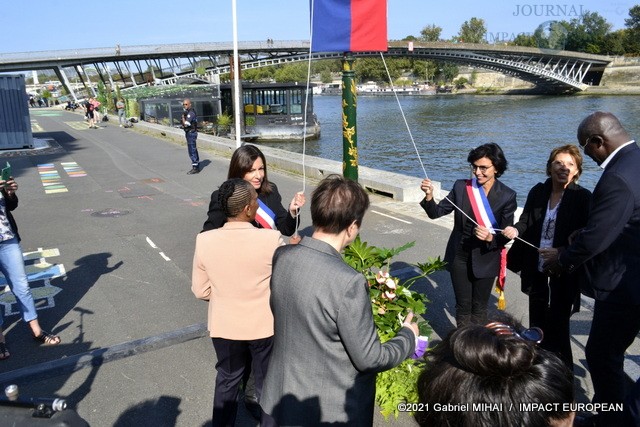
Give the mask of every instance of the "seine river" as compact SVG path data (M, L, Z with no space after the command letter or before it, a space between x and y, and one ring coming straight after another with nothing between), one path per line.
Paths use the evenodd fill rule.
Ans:
M503 148L508 162L508 169L500 180L518 192L519 205L523 205L529 190L534 184L545 179L545 166L550 150L557 146L570 143L575 145L577 126L588 113L600 110L613 112L636 140L640 140L640 96L530 96L508 95L434 95L430 96L400 96L400 102L421 158L429 178L441 182L444 189L449 189L456 179L469 177L469 170L466 158L471 149L484 143L495 142ZM360 165L416 177L417 186L424 174L395 97L391 96L358 96L358 145ZM320 140L306 142L306 154L338 161L342 161L341 96L314 96L314 109L322 126L322 135ZM586 158L580 184L592 190L600 175L600 170L591 159ZM302 152L302 142L289 143L269 143L269 145L295 152Z

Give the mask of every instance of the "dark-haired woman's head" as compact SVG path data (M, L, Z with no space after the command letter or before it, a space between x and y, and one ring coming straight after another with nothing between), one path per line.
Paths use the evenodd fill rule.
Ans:
M500 177L507 169L507 161L502 150L498 144L492 143L487 143L471 150L468 156L467 160L473 169L474 164L479 160L485 158L491 162L491 166L495 169L495 176Z
M220 186L218 194L218 199L224 213L228 220L234 218L244 221L252 221L255 217L257 206L257 193L251 184L245 180L240 178L234 178L226 181Z
M271 185L268 179L266 160L264 154L256 147L252 145L244 145L235 150L232 156L229 167L227 179L240 178L250 182L256 191L261 194L267 194L271 192Z
M451 332L427 357L427 364L418 381L418 391L420 402L429 405L429 411L415 413L415 418L421 426L511 426L534 427L572 425L573 415L569 406L574 400L573 375L557 356L537 346L535 342L527 340L522 332L523 328L509 317L503 316L499 323L463 326ZM434 410L434 405L468 405L468 410L446 412ZM545 411L528 410L522 406L528 403L544 404ZM473 411L474 405L488 404L483 411Z

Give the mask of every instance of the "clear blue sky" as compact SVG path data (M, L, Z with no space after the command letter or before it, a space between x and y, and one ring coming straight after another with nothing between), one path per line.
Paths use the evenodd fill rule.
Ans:
M0 16L0 53L42 51L64 49L159 44L232 41L232 23L231 0L203 0L181 1L156 0L128 1L117 0L105 1L37 0L11 1L2 1L2 12ZM442 37L446 39L457 34L461 24L473 17L485 19L489 42L512 37L522 32L532 32L540 23L551 20L571 20L582 11L597 11L612 24L614 30L623 28L629 9L639 1L586 0L573 2L548 0L531 3L520 0L388 0L388 38L394 40L401 39L409 35L417 36L425 25L435 24L443 28ZM309 40L309 0L238 0L238 35L240 41L275 40Z

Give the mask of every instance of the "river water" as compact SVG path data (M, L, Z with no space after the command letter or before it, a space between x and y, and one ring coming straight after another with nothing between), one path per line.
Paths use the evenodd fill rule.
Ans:
M634 138L640 140L640 96L531 96L509 95L434 95L430 96L400 96L399 100L417 148L416 152L396 98L392 96L359 96L357 113L359 165L416 177L416 187L425 175L419 160L420 156L429 179L442 182L442 189L449 189L456 179L469 177L469 169L466 157L471 149L484 143L495 142L501 146L508 161L508 168L500 180L518 192L518 202L521 207L531 186L546 179L545 166L550 150L557 146L576 142L576 130L582 119L591 112L600 110L614 113ZM314 96L314 110L322 126L322 135L319 140L306 142L306 154L338 161L342 160L341 96ZM579 184L589 189L593 189L601 173L599 167L586 156ZM302 152L302 142L267 143L287 151Z

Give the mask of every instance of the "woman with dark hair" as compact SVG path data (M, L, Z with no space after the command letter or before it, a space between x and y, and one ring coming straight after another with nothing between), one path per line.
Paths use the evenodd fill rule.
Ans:
M295 232L296 228L299 210L305 203L304 193L300 192L293 197L287 209L283 208L281 196L276 185L268 179L266 160L264 154L256 147L252 145L245 145L235 150L230 161L227 179L240 178L250 182L258 194L259 208L254 225L259 228L269 228L279 230L283 235L290 236ZM218 201L218 190L212 192L208 213L208 218L203 226L203 231L219 228L227 221Z
M502 316L501 320L482 325L468 325L454 330L437 346L426 355L426 367L419 377L417 386L421 411L415 412L415 420L422 426L466 426L571 427L575 416L572 406L574 399L573 375L558 357L536 345L542 337L542 333L538 328L524 329L510 317Z
M256 399L259 399L271 352L274 327L274 318L269 304L273 254L277 248L285 244L282 235L276 230L265 230L254 227L251 223L254 219L258 208L257 193L251 184L239 177L224 182L218 191L220 207L227 220L221 228L201 233L197 236L192 270L192 291L197 298L209 301L208 328L216 355L216 368L217 372L213 408L213 426L233 426L237 411L238 387L244 372L248 354L252 356L252 371L254 375Z
M516 206L516 193L497 179L507 170L507 161L501 148L496 143L488 143L471 150L467 158L474 178L457 180L448 196L437 204L434 199L434 186L428 178L422 181L421 190L425 192L425 197L420 204L432 220L448 214L455 210L454 227L447 244L444 260L450 273L456 299L456 322L458 327L471 323L484 323L487 316L487 305L493 284L501 269L503 247L509 240L496 231L512 224Z
M576 145L566 145L552 149L546 165L546 173L549 178L543 183L538 183L530 190L522 213L518 222L512 227L506 227L502 234L511 239L518 237L539 248L539 250L516 239L507 254L507 267L521 276L522 291L529 296L529 325L541 328L546 336L541 345L547 350L558 353L564 362L572 369L573 361L570 340L570 316L579 309L580 288L576 274L563 273L559 276L549 277L544 273L544 264L557 258L558 252L569 245L569 238L573 232L584 227L587 221L591 196L590 191L578 185L577 181L582 171L582 156Z

